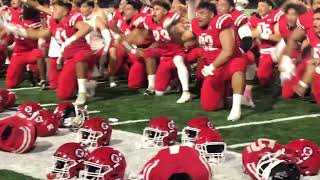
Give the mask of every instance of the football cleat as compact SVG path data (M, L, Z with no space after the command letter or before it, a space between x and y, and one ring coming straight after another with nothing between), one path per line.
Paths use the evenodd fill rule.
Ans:
M191 93L186 91L184 91L181 96L176 102L176 103L180 104L185 103L189 101L191 101L192 97L191 99Z

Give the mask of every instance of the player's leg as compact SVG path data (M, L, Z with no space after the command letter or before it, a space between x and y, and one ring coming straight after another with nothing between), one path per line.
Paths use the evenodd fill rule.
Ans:
M58 84L58 80L59 78L60 72L57 68L57 64L56 62L57 58L49 58L49 67L48 76L50 89L56 89Z
M273 65L274 65L273 61L271 57L271 55L267 54L261 54L260 57L257 74L257 76L259 80L261 86L264 87L266 87L271 84L270 83L272 79L273 71Z
M205 78L204 78L201 89L200 100L201 106L203 110L208 111L214 111L222 108L223 106L224 87L224 83L222 79L221 73L215 72L215 74L213 76L209 76Z
M129 53L129 60L130 60L132 64L129 71L128 80L128 87L131 89L137 89L141 88L144 83L146 79L145 65L143 64L142 60L140 60L133 54Z
M191 100L191 94L189 91L189 72L185 64L184 59L182 56L178 55L174 57L173 58L173 62L175 66L177 69L178 76L181 84L182 85L182 89L183 91L181 96L177 101L177 103L184 103Z
M175 65L174 65L171 57L167 57L163 58L160 58L160 63L156 72L155 87L155 94L158 96L160 96L164 94L168 87L170 82Z
M246 65L247 63L245 76L246 78L246 84L244 93L242 97L241 103L244 105L252 107L256 107L255 106L253 99L252 87L253 81L256 75L256 69L257 69L256 65L255 58L254 54L250 51L249 51L244 54L243 53L245 60L246 58Z
M23 79L23 75L26 64L23 59L25 59L24 58L23 54L13 53L10 60L10 63L7 70L6 77L6 88L8 88L8 89L16 87L22 80Z
M70 62L66 63L65 64L61 72L60 73L58 80L57 92L57 96L59 100L67 100L73 98L75 94L75 91L77 87L76 65L76 62L72 62L70 59Z
M232 59L224 66L226 66L227 78L231 77L231 81L233 92L233 99L232 108L228 117L228 120L234 121L240 119L241 115L241 99L244 91L245 85L245 74L246 64L244 58L240 57Z

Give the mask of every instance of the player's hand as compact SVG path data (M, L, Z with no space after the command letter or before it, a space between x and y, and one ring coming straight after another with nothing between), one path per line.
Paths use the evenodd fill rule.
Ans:
M136 56L139 58L143 58L144 54L144 50L141 48L137 48L136 51Z
M70 45L70 44L76 40L76 36L74 35L69 38L64 41L66 42L63 42L60 48L61 52L62 53L63 53L65 48Z
M281 82L283 82L287 80L290 80L295 74L295 65L290 57L286 55L283 55L280 62L279 66L280 76Z
M201 71L202 75L205 77L209 76L214 74L215 66L214 68L213 64L209 64L211 65L206 66L205 65Z
M174 13L174 15L172 17L168 18L165 19L163 23L163 27L166 29L173 25L174 24L178 23L180 19L180 15L178 13Z

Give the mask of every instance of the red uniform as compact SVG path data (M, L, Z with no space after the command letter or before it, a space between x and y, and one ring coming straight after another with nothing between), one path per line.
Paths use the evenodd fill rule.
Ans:
M129 60L131 65L129 70L128 79L128 87L133 89L137 89L143 86L144 83L146 79L145 65L144 64L143 59L139 58L134 54L127 52L128 60ZM130 33L134 28L139 28L144 27L145 15L146 14L139 13L132 17L132 19L128 22L126 21L124 17L123 17L119 19L116 19L112 20L117 22L112 22L120 29L122 33L126 35ZM123 46L119 45L118 47L114 47L117 49L117 59L116 72L118 72L123 65L123 64L126 54ZM147 40L144 46L145 47L147 46L151 43Z
M266 153L274 153L284 147L283 145L279 144L274 140L266 139L257 139L257 140L249 145L243 149L242 156L242 162L244 173L249 175L253 180L258 179L258 177L256 171L257 165L262 155Z
M278 43L275 41L273 41L261 39L260 50L260 59L258 67L257 76L260 82L260 85L264 87L268 86L271 81L273 73L273 66L274 64L271 56L271 52L273 51L275 47L274 46ZM275 25L276 25L283 14L283 12L279 10L273 10L265 16L260 19L258 18L254 18L251 22L251 26L254 28L258 29L261 33L268 34L274 34L275 32Z
M57 97L61 100L68 99L72 98L77 87L76 66L76 62L86 62L90 65L92 54L90 47L86 42L85 38L82 38L76 41L75 41L65 48L63 54L64 62L64 66L60 74L58 82L57 93ZM78 31L75 27L76 23L84 20L80 13L71 13L64 19L58 23L52 17L49 22L49 27L52 34L57 41L60 45L67 39L74 35Z
M297 20L297 27L306 32L307 33L313 26L313 9L309 9L307 12L302 15L299 16Z
M163 24L166 19L171 18L175 14L169 13L163 18L160 23L155 23L152 16L147 16L145 21L145 25L144 25L146 29L152 31L154 41L159 42L158 47L146 49L144 53L144 58L146 59L150 57L160 58L160 63L156 73L155 90L164 92L167 88L171 79L173 72L176 68L173 62L173 58L176 56L184 56L183 49L185 48L181 44L174 42L171 38L167 30L165 29Z
M6 87L8 88L12 88L17 86L21 81L25 68L27 64L36 64L36 63L38 59L43 57L43 53L42 52L38 47L38 42L39 41L26 38L19 37L15 37L15 44L11 58L9 67L8 67L6 79ZM35 20L23 20L25 21L20 21L17 25L22 27L23 28L39 28L41 25L39 21Z
M200 180L208 180L212 179L212 175L210 167L194 148L186 146L171 146L161 150L150 160L146 163L143 169L140 173L143 179L169 179L172 174L179 173L185 173L189 175L191 179Z
M214 75L205 78L201 89L201 105L203 109L209 111L216 110L220 107L224 94L225 82L231 79L232 75L236 72L243 71L245 70L245 61L241 58L234 57L220 67L214 70ZM200 29L198 19L193 19L192 24L192 30L198 40L199 45L203 48L205 56L204 58L204 65L208 65L212 63L220 53L222 48L219 36L220 32L228 28L232 28L233 22L231 16L226 14L213 17L207 29Z

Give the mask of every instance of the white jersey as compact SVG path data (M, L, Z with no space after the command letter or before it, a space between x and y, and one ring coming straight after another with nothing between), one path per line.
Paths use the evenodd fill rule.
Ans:
M97 16L92 14L91 16L85 17L84 22L86 22L92 29L92 31L85 36L87 42L90 46L92 51L96 52L104 48L105 44L104 40L100 32L97 30L96 25L96 20Z
M54 37L51 37L49 48L48 55L48 57L55 58L57 58L61 56L60 46Z

